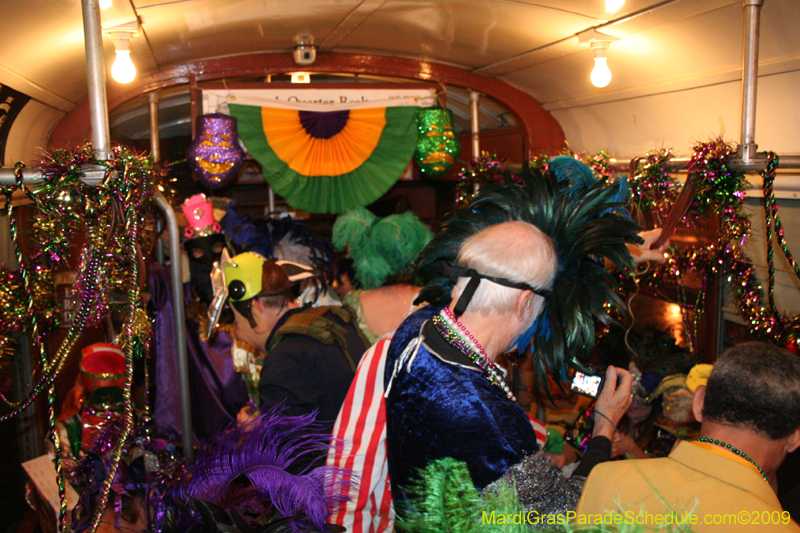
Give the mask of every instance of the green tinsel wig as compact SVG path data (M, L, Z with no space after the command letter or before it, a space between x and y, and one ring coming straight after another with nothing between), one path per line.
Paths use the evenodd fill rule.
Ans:
M382 286L389 277L409 267L420 251L434 236L421 221L411 212L391 215L380 219L365 208L357 208L339 216L334 224L332 232L332 241L337 250L348 250L348 256L352 258L357 280L362 288L370 289Z
M491 184L484 186L468 207L452 215L441 230L421 253L416 264L418 275L429 282L416 300L441 305L450 304L453 281L441 271L442 262L455 263L461 244L469 237L488 227L510 221L521 221L535 225L552 239L559 258L559 269L550 295L546 297L544 310L531 328L520 337L517 346L521 352L530 348L534 356L534 369L538 380L545 380L547 368L566 379L566 363L578 366L591 354L595 337L595 318L608 317L604 306L609 303L623 309L622 302L615 292L615 277L603 266L605 257L624 273L633 268L633 262L625 243L642 243L637 234L639 226L628 217L615 212L621 207L619 185L599 181L587 187L578 195L571 194L569 181L560 179L556 172L526 169L517 177L522 179L521 185L511 183L510 175L505 184Z

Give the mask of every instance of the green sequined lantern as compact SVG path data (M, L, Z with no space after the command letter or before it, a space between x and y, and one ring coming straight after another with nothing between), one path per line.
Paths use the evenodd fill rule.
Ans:
M460 142L453 132L453 118L451 110L438 106L427 108L420 108L417 113L417 120L419 135L414 157L424 177L437 178L445 174L454 164L461 150Z

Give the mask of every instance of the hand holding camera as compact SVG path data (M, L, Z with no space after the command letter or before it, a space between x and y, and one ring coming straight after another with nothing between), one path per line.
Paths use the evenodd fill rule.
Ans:
M628 371L617 367L609 366L605 374L605 378L594 409L595 414L593 436L604 436L613 441L616 433L616 426L625 414L632 401L631 391L633 379Z

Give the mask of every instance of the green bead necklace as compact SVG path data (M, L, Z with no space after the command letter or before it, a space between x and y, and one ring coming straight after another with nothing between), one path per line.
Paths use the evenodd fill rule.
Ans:
M734 447L730 444L727 444L724 442L716 439L704 438L698 438L697 441L700 442L704 442L714 444L723 447L747 460L756 468L766 482L768 480L766 475L762 469L750 456Z

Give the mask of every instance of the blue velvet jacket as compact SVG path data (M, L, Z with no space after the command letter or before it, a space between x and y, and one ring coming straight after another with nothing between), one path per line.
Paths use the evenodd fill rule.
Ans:
M440 307L428 306L411 315L396 331L387 354L385 384L388 395L386 399L388 465L393 497L397 510L401 513L409 496L408 482L416 477L416 471L435 459L449 457L466 462L475 485L479 489L500 478L507 469L538 449L535 433L524 411L497 386L490 383L484 373L455 348L451 348L432 328L422 328L425 322L440 311Z

